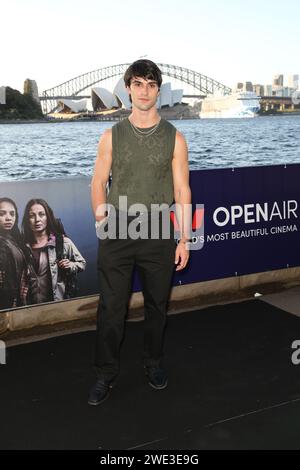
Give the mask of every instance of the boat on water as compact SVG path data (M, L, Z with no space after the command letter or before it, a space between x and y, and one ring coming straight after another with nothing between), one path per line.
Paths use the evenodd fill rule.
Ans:
M249 91L237 91L230 94L221 94L220 92L206 97L202 102L201 110L199 114L200 118L248 118L257 116L260 109L260 97L256 95L256 93Z

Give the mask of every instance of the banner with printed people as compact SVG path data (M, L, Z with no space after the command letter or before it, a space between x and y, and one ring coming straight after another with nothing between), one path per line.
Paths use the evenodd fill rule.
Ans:
M25 306L63 300L96 293L96 279L93 286L89 286L88 279L80 279L86 270L87 264L82 248L89 255L96 252L97 240L93 227L92 215L89 205L89 195L88 178L80 179L70 181L56 180L1 183L0 206L0 309L12 309ZM90 277L96 277L96 269L94 264L95 276Z
M191 254L187 268L177 273L174 269L173 286L296 266L300 266L299 234L300 174L300 164L191 171L190 182L193 197L190 246ZM97 269L97 247L101 241L97 236L90 200L90 177L62 179L36 180L14 182L2 182L0 193L0 311L21 307L98 294ZM174 227L175 242L180 237L174 212L170 211L170 220ZM141 291L138 274L134 271L132 291Z

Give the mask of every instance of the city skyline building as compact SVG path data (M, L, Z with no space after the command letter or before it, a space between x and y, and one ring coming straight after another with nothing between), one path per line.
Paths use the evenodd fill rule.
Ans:
M5 105L6 103L6 87L4 86L0 86L0 105Z
M284 78L283 74L276 74L278 75L274 75L273 82L273 87L274 89L278 88L282 88L284 84Z
M289 75L288 80L288 86L293 89L296 90L300 89L299 88L299 74L291 74L293 75Z
M264 86L260 84L254 84L253 86L253 90L256 94L258 96L264 96Z

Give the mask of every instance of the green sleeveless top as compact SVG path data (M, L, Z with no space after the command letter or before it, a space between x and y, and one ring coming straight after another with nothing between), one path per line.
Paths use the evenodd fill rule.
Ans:
M127 211L133 203L141 203L145 205L147 209L151 209L151 204L158 204L167 203L170 207L174 200L174 195L172 169L172 161L175 144L176 128L165 119L161 119L157 128L153 134L148 136L137 136L133 130L130 122L127 118L115 124L112 128L112 183L106 201L119 210L119 196L127 196Z

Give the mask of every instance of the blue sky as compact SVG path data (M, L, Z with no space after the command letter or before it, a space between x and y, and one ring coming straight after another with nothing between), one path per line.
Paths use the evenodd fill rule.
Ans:
M99 0L26 0L2 0L1 5L0 41L0 85L6 85L22 90L24 80L29 77L37 81L40 92L78 75L104 66L133 61L145 55L154 61L184 66L209 76L229 86L234 86L237 81L249 80L255 83L271 83L274 74L283 73L286 79L289 74L300 73L299 53L300 35L299 19L300 15L300 3L295 0L273 1L210 0L150 0L133 0L129 2L118 0L103 1Z

